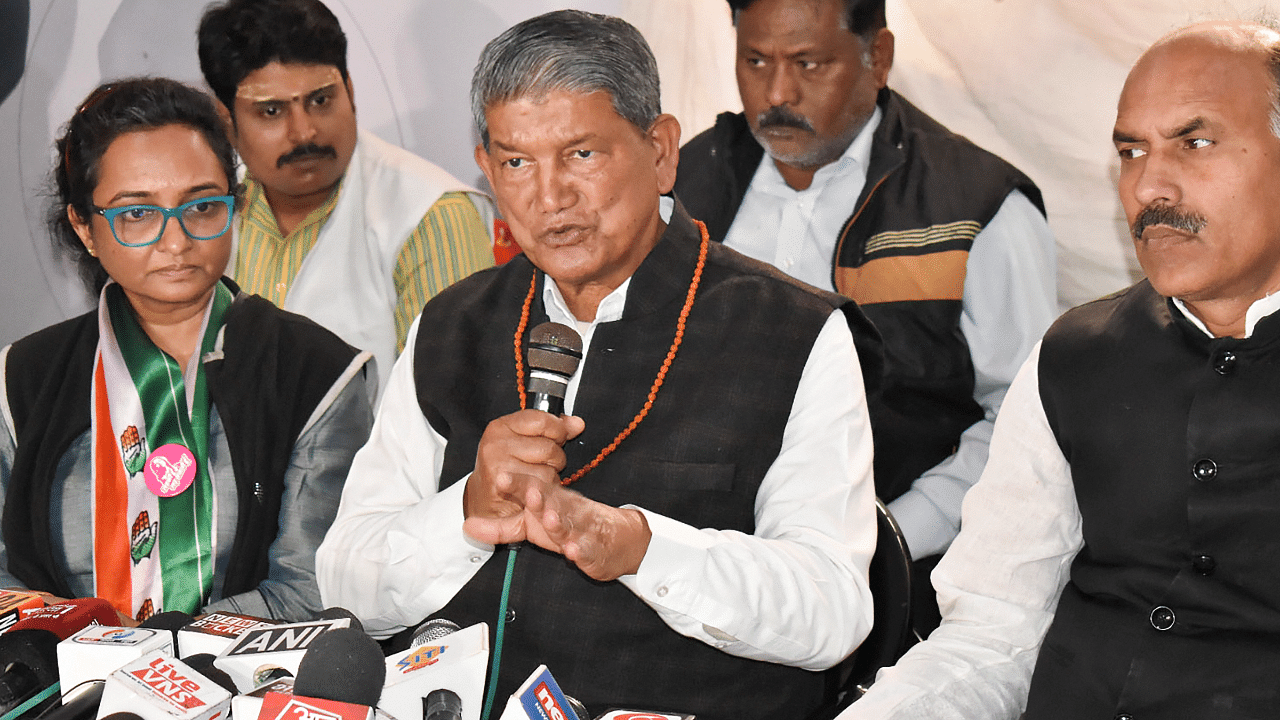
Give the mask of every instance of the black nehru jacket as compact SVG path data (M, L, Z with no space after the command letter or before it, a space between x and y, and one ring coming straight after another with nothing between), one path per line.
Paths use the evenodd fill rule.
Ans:
M766 266L712 243L681 347L649 415L616 451L572 487L592 499L614 506L632 503L695 526L753 532L755 492L778 452L799 379L815 339L834 308L845 312L871 373L877 372L876 333L852 302L833 294L815 291ZM672 631L624 585L592 581L560 556L527 545L519 553L513 583L497 697L507 697L541 663L594 712L613 706L680 709L706 719L802 717L822 700L822 674L735 657ZM449 486L474 468L477 443L488 422L519 409L512 338L535 269L521 256L503 267L478 273L442 292L424 309L415 350L415 378L420 406L433 428L448 439L440 486ZM697 259L700 234L679 205L663 237L632 276L622 320L598 325L583 369L573 413L586 419L586 432L566 445L567 474L588 463L637 414L670 347ZM495 621L508 552L500 549L438 615L465 624ZM528 327L547 320L541 301L541 275Z
M1069 465L1082 518L1084 540L1037 662L1029 696L1027 720L1095 718L1280 718L1280 711L1280 467L1280 313L1261 320L1250 339L1209 338L1144 281L1121 293L1070 311L1051 328L1044 339L1039 364L1040 393L1049 423Z

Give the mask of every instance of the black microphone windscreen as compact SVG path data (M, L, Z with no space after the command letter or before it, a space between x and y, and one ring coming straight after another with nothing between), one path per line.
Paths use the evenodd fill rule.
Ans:
M424 720L461 720L462 714L461 697L456 693L447 689L437 689L429 693L423 700Z
M177 633L180 629L193 622L195 618L190 614L180 611L165 611L152 616L141 622L138 627L170 631L174 645L174 651L176 656L178 642Z
M138 626L144 628L159 629L175 631L193 622L195 618L190 614L180 611L166 611L154 615L141 622Z
M385 659L377 642L361 631L353 628L337 628L324 633L313 641L305 652L299 664L294 687L294 695L325 699L373 707L377 705L385 679L386 672Z
M444 618L431 618L422 623L414 632L410 647L415 647L438 640L461 629L456 623Z
M208 653L198 653L182 659L191 669L235 695L239 692L232 678L224 671L213 664L217 657L212 654Z
M134 713L126 711L120 711L107 715L99 720L143 720L140 716Z
M362 631L364 630L363 625L355 614L345 608L335 606L326 608L315 614L313 620L323 620L347 618L351 621L349 627Z
M39 629L18 629L11 630L0 636L0 693L0 710L6 713L24 702L36 692L44 689L59 681L57 654L58 636L51 631Z

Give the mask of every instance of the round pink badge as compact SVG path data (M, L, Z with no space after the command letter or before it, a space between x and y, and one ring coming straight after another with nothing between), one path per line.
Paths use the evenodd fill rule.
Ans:
M155 449L148 458L144 467L144 479L149 490L161 498L173 497L183 492L193 483L196 473L195 458L189 449L180 444L170 443Z

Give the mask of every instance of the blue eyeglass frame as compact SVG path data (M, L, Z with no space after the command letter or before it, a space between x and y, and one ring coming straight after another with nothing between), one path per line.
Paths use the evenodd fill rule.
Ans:
M177 220L182 231L189 237L195 240L209 240L222 236L230 229L234 212L235 198L232 194L199 198L182 204L173 208L168 208L147 204L134 204L111 208L92 207L93 212L100 215L106 219L114 237L119 244L128 247L145 247L156 243L163 235L170 217ZM119 214L136 209L147 209L160 212L163 216L160 228L155 238L147 242L139 243L130 243L122 240L116 232L114 221ZM198 236L189 232L182 221L181 214L191 206L210 202L219 202L227 206L227 221L222 230L212 235Z

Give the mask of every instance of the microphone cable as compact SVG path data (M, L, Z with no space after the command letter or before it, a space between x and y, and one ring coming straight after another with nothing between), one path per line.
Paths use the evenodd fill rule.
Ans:
M498 684L509 598L515 563L520 544L508 544L509 553L505 571L498 613L496 632L490 674L490 681L481 715L481 720L489 720Z

